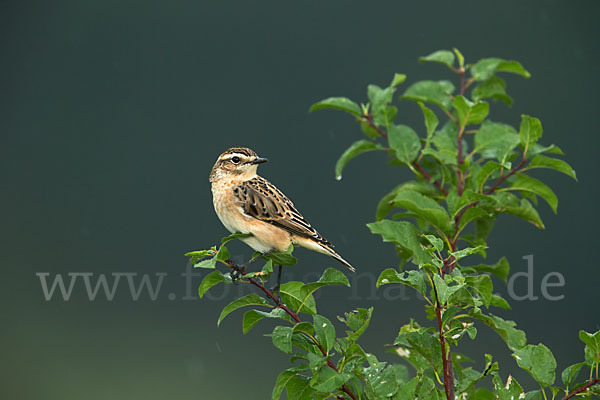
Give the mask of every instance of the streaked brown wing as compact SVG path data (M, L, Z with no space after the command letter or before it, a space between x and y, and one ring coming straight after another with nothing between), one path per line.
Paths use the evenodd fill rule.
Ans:
M262 177L256 177L248 181L244 182L233 189L235 196L246 214L263 221L270 223L288 231L288 232L315 240L328 247L333 247L331 243L321 236L304 218L295 208L292 202L280 191L273 185Z

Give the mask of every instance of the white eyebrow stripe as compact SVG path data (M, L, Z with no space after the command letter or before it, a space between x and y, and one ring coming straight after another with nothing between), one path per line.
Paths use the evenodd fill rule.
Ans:
M223 156L223 160L230 160L236 156L241 159L246 159L251 158L241 153L231 153L233 154L229 154L224 157Z

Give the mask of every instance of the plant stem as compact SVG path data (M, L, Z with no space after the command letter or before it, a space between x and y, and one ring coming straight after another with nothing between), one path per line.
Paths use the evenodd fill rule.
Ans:
M507 174L500 177L484 194L489 195L493 193L505 180L519 171L523 167L527 160L524 157L519 164ZM455 234L453 238L451 243L453 248L452 251L456 251L456 246L458 238L458 228L462 217L466 211L470 208L475 206L479 202L476 201L469 204L460 211L455 218ZM450 268L448 272L452 272L456 264L450 266Z
M498 186L508 178L513 175L517 172L522 168L526 161L526 160L525 156L523 158L519 164L506 175L500 177L494 185L483 194L488 195L494 192Z
M564 396L562 400L567 400L572 398L573 397L586 390L590 387L600 382L600 378L596 378L592 380L585 385L569 394L568 392L565 397Z
M371 128L375 129L377 133L381 136L386 139L388 138L387 134L380 128L375 125L373 121L372 116L369 114L365 114L363 117Z
M423 176L425 179L429 181L431 179L429 174L426 171L420 164L419 162L415 161L412 164ZM448 191L437 181L434 181L433 184L441 191L446 195L448 195Z
M441 308L436 287L432 279L431 281L435 295L436 303L435 309L438 326L438 330L442 355L442 361L444 377L444 387L447 400L454 400L453 374L452 369L452 364L450 348L446 349L447 345L446 339L443 333L442 319L441 312ZM443 277L443 270L442 275Z
M460 68L457 72L460 77L460 95L464 96L465 90L466 90L466 86L465 75L466 71L463 66L463 68Z
M269 298L274 301L277 307L283 310L297 323L301 322L297 314L292 311L278 298L268 289L262 284L250 277L246 278L248 282L261 290ZM248 272L241 268L230 260L226 260L226 264L235 271L243 276ZM352 400L358 400L358 398L349 388L345 383L340 388L340 390L348 395ZM309 337L319 349L323 356L327 356L327 352L319 342L314 337ZM327 360L327 365L337 372L339 372L336 366L331 360ZM344 397L337 397L342 399Z

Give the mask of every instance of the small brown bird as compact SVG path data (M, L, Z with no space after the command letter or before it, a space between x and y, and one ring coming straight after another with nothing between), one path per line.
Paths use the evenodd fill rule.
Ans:
M317 232L296 209L291 201L269 181L257 175L257 168L259 164L267 162L267 158L260 158L251 148L235 147L229 149L220 155L213 167L210 176L214 208L223 225L232 233L249 233L253 236L240 239L255 250L263 254L274 251L285 251L290 244L297 245L331 256L353 271L356 269L333 250L333 245Z

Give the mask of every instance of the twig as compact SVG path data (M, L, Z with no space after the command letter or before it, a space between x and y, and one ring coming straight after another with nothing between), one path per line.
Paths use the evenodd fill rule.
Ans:
M447 342L445 337L443 334L443 330L441 312L441 307L438 296L437 289L432 279L431 281L435 295L436 303L435 309L438 326L439 336L441 347L444 378L444 387L447 400L454 400L454 392L453 379L451 355L449 348L446 353L446 346Z
M523 167L527 160L524 157L519 164L507 174L500 177L484 194L489 195L493 193L505 180L519 171ZM453 251L456 251L456 242L458 238L457 235L460 222L462 217L467 210L477 205L479 201L474 201L466 206L459 212L455 218L455 234L453 238L451 243L453 247ZM452 272L456 264L453 264L448 272Z
M297 323L301 322L297 314L290 310L287 306L262 284L250 277L247 278L249 283L260 289L266 296L275 302L277 308L281 308L283 310ZM226 264L240 275L244 276L248 273L230 260L226 260ZM341 391L347 394L354 400L358 400L358 398L349 388L345 383L340 388ZM313 337L309 336L309 337L319 349L323 356L327 356L327 352L319 342ZM337 372L339 372L336 366L331 360L327 360L327 365ZM344 397L338 397L342 399Z
M526 160L525 156L523 158L519 164L506 175L500 177L494 185L483 194L488 195L494 192L496 188L508 178L513 175L517 172L522 168L526 161Z
M462 66L457 72L460 77L460 95L464 95L466 88L465 76L466 70Z
M387 134L380 128L375 125L373 121L372 116L371 114L367 114L363 115L364 120L366 121L371 128L375 129L377 133L381 136L386 139L388 138Z
M600 382L600 378L596 378L592 380L585 385L569 394L567 393L565 397L564 396L562 400L567 400L586 390L597 383Z
M430 176L422 166L417 161L413 161L412 165L417 168L420 173L422 174L425 179L429 181L431 178ZM448 195L448 191L437 181L434 181L433 184L441 191L446 195Z

